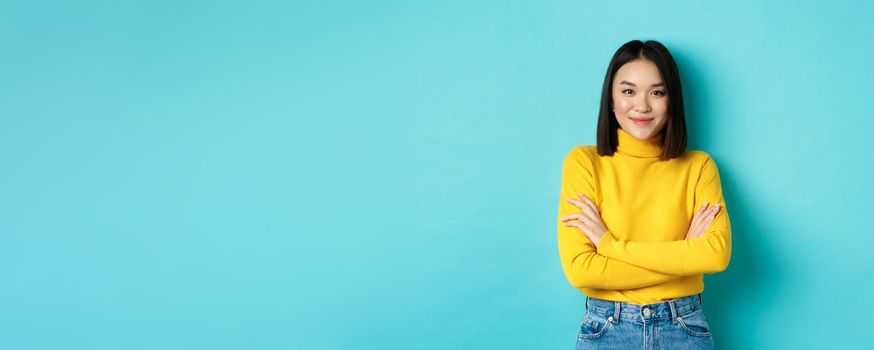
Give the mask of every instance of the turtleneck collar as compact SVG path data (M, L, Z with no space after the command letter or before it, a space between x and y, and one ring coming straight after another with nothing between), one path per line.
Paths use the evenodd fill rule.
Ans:
M663 151L663 132L646 140L639 140L625 131L621 128L617 128L618 142L617 151L632 156L645 158L660 157Z

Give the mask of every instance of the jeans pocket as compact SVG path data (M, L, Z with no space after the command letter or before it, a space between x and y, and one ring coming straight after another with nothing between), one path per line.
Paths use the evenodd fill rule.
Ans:
M712 335L709 324L706 319L703 309L700 307L687 314L678 316L677 320L679 325L691 335L701 337L711 337Z
M587 312L581 323L578 337L581 339L592 339L600 337L605 334L612 325L607 319L598 315L591 314Z

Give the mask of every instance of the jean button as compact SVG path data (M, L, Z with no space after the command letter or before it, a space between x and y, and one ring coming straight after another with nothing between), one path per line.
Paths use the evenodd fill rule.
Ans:
M643 311L644 316L648 317L650 316L652 311L650 309L646 308L644 308Z

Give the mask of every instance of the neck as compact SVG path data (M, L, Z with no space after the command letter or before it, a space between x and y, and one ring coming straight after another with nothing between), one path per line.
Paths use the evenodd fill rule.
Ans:
M617 138L618 142L617 151L621 153L636 157L645 158L651 158L660 157L663 151L663 131L654 136L646 140L640 140L620 128L617 128Z

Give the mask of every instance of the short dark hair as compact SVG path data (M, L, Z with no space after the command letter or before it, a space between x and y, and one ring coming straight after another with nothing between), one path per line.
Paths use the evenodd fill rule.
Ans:
M643 42L639 40L633 40L624 44L617 50L609 64L603 85L598 124L597 129L597 144L598 154L602 156L612 156L616 150L618 143L617 131L619 125L611 108L613 95L612 90L612 84L616 73L624 64L637 59L643 59L653 62L658 68L664 82L668 98L667 121L663 131L663 152L659 160L669 160L678 157L684 153L687 143L687 130L679 71L673 58L665 46L654 40Z

